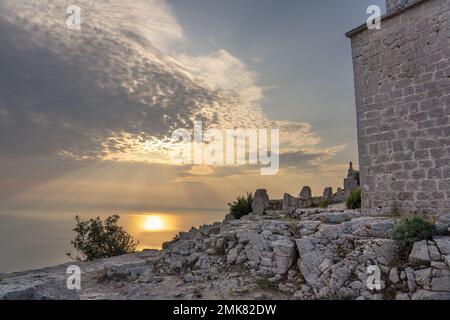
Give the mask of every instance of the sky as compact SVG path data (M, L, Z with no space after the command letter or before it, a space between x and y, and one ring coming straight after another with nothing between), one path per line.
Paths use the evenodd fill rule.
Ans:
M314 194L321 194L324 187L341 187L349 161L357 162L356 121L350 41L343 34L367 21L367 6L374 4L384 8L384 0L277 1L273 0L137 0L129 3L117 0L0 0L0 213L19 211L75 211L85 209L134 211L140 210L197 209L223 208L238 195L264 187L272 198L281 198L286 191L296 196L303 185L311 185ZM169 137L174 130L191 127L200 119L206 128L278 128L280 132L280 169L275 176L261 176L258 167L248 165L215 167L203 165L175 165L166 153L174 144ZM66 28L67 7L74 4L81 8L81 31Z

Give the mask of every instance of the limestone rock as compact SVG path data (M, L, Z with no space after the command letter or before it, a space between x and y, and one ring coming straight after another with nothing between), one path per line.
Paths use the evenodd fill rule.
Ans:
M431 283L430 286L431 290L436 291L445 291L450 292L450 272L447 268L447 270L433 270L432 275Z
M297 209L299 208L299 203L298 199L294 197L287 193L285 193L283 198L282 207L282 211L289 214L293 213Z
M310 187L308 186L304 186L301 191L299 195L300 200L311 200L312 196L312 191Z
M321 218L321 220L323 223L332 224L339 224L343 222L351 220L351 216L344 212L337 212L335 213L324 213Z
M412 296L412 300L450 300L450 292L428 291L430 290L417 290Z
M263 215L266 209L268 209L270 204L269 201L269 197L266 190L264 189L258 189L255 193L252 205L253 214L258 215Z
M294 240L291 238L286 237L286 238L273 242L272 243L275 261L275 273L281 275L287 273L294 263L296 255L296 249Z
M298 225L298 229L301 236L308 236L317 232L318 228L321 224L321 222L319 221L301 221Z
M324 189L323 195L323 199L325 200L332 201L333 199L333 191L332 187L328 187Z
M392 268L389 273L389 280L394 284L400 282L399 273L397 268Z
M450 255L450 237L446 237L442 236L443 237L436 237L433 239L440 252L444 255Z
M409 261L411 265L424 265L428 266L431 264L431 260L430 255L428 249L427 241L425 240L418 242L414 243L413 247L409 256Z

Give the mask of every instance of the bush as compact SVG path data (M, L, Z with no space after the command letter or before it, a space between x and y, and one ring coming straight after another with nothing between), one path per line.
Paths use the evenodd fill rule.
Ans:
M353 190L348 197L346 201L346 205L348 209L360 209L361 207L361 189L358 188L358 189Z
M332 206L332 201L328 200L324 200L319 203L319 207L323 209L329 207L331 204Z
M253 195L249 193L248 192L246 196L238 196L236 200L231 203L227 204L230 206L230 214L231 214L237 219L239 219L245 215L246 215L252 212Z
M81 220L79 216L75 216L76 225L73 230L76 234L75 238L71 243L78 252L82 254L74 259L81 261L91 261L96 259L105 258L122 255L128 253L135 252L138 243L135 243L132 236L125 231L122 227L118 226L118 222L120 218L117 214L109 217L103 222L99 217L85 221L86 220ZM70 251L66 254L72 258Z
M430 222L426 220L421 216L415 215L415 216L404 218L398 221L394 227L392 235L392 239L398 241L401 250L405 252L405 251L409 251L414 243L419 241L431 239L435 232L435 226Z

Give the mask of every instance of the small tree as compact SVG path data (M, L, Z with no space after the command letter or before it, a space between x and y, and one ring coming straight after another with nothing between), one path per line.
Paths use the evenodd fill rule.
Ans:
M239 219L245 215L246 215L252 212L253 195L249 193L248 192L246 196L238 196L236 200L231 203L227 204L230 206L230 213L237 219Z
M114 215L107 218L104 222L98 217L95 219L83 220L78 216L75 217L76 225L73 230L76 234L75 238L71 243L77 251L81 253L81 258L80 256L73 258L70 252L66 252L68 256L76 260L83 261L91 261L96 259L105 258L122 255L123 254L135 252L138 243L135 243L132 236L125 231L122 227L118 226L119 215Z
M361 207L361 189L357 188L358 189L355 189L351 192L346 201L346 205L348 209L360 209Z

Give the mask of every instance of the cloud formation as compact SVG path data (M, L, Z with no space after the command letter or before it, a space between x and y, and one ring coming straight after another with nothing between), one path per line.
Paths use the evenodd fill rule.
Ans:
M75 2L81 8L82 28L80 32L66 28L66 8L74 1L62 0L5 0L0 3L0 48L9 48L0 52L0 157L52 157L56 155L77 160L113 160L158 163L166 163L171 131L180 128L192 128L195 120L202 120L205 128L280 128L282 160L287 167L304 166L328 159L341 150L342 146L319 150L316 145L322 141L307 123L279 122L269 119L258 105L265 91L258 84L258 76L243 63L224 49L208 55L194 56L184 53L189 41L169 5L161 0L139 0L127 2L118 0L79 0ZM226 176L227 169L207 171L192 169L185 171L194 174L208 172ZM230 175L247 170L230 170Z

